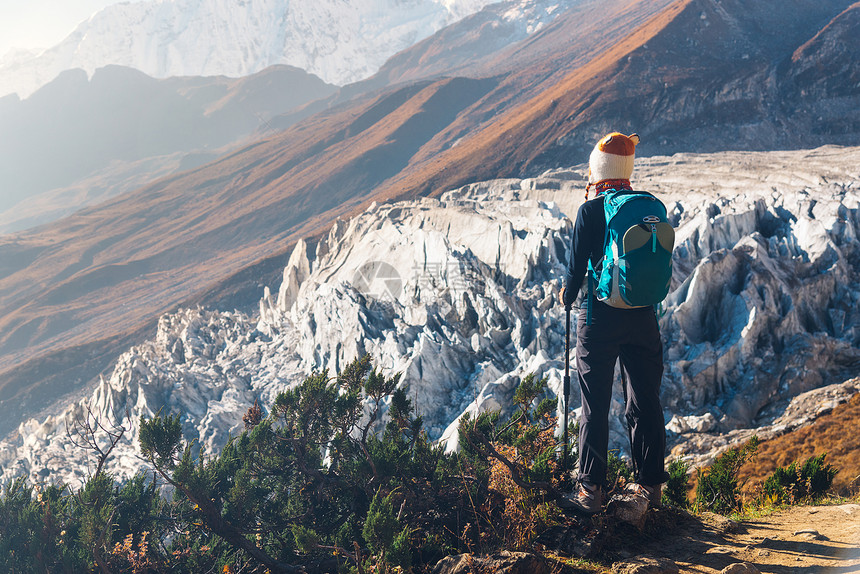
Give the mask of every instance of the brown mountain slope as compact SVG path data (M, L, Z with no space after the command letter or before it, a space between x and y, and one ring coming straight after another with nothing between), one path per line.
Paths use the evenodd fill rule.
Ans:
M544 89L535 96L515 105L457 147L448 149L426 148L415 160L416 167L388 185L392 192L399 189L407 195L437 192L466 183L470 178L478 180L510 175L523 175L537 168L536 161L561 139L575 137L584 141L594 141L596 132L585 134L574 130L586 122L582 114L597 104L602 86L612 82L622 59L660 32L687 5L687 0L671 3L664 11L649 19L633 33L607 45L605 49L565 76L541 84ZM576 163L587 157L587 153L573 154L556 153L556 165ZM517 75L506 79L505 85L517 85L523 80ZM538 66L523 73L528 77L541 71L544 66ZM609 124L616 115L610 114L603 122ZM445 174L438 169L438 165L445 165Z
M161 312L188 301L250 303L259 297L262 284L274 284L278 263L297 239L323 233L335 218L348 215L373 200L441 192L457 184L581 162L597 136L608 129L637 130L643 137L642 153L742 146L800 147L832 136L811 133L809 117L794 113L814 100L821 107L840 100L843 119L859 113L857 85L846 86L828 75L811 77L816 93L794 89L814 58L827 56L841 77L860 66L852 55L858 43L851 34L859 9L844 0L793 3L790 10L777 1L703 0L591 0L577 4L552 25L518 45L485 57L472 78L445 78L399 87L338 105L204 167L165 179L46 227L0 240L0 433L59 394L74 389L100 369ZM838 143L857 136L849 130Z
M762 442L754 459L747 463L741 468L739 476L744 485L744 490L747 495L754 496L757 488L780 466L784 467L794 462L802 462L811 457L827 453L825 461L839 470L833 482L833 493L845 495L856 495L860 489L860 435L856 432L860 418L860 394L856 394L849 401L834 408L832 412L818 417L813 423L781 436Z
M100 369L128 343L125 338L180 301L255 262L285 251L297 238L316 234L335 218L356 209L375 185L404 167L409 158L437 129L495 85L493 80L454 79L404 88L357 105L308 120L288 134L262 141L206 167L160 181L144 189L82 211L55 224L0 240L0 300L5 308L0 324L0 411L18 408L23 400L27 409L39 408L40 395L56 396L81 383L63 373L69 365L55 357L46 363L46 357L99 340L114 353L98 353ZM65 365L59 373L46 366Z
M534 173L550 167L584 160L596 138L610 130L637 131L642 137L641 154L664 154L683 150L766 149L813 147L828 142L858 142L860 82L854 81L860 72L858 63L860 4L845 2L795 3L686 0L678 0L657 13L573 71L544 84L537 95L512 107L482 130L469 130L473 135L454 149L426 148L426 162L391 184L391 191L420 194L454 187L471 179ZM520 81L520 74L507 78L503 86ZM445 174L440 174L437 165L445 165ZM530 78L534 68L522 73Z

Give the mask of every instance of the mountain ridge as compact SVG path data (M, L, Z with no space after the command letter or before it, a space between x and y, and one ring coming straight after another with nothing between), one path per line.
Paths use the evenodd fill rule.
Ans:
M265 137L268 132L285 129L305 117L408 79L419 80L433 74L420 63L407 75L377 74L373 79L353 84L330 96L331 86L308 89L313 76L294 68L276 64L247 78L207 77L177 77L158 80L112 64L91 71L67 70L23 101L14 94L0 99L0 180L7 181L10 199L0 207L0 232L16 231L44 223L110 196L131 190L170 173L200 165L239 146L255 127L257 137ZM480 19L492 40L491 52L537 32L564 7L555 0L507 0L468 16L486 0L444 2L444 6L457 18ZM483 43L473 38L465 49L445 51L460 62L472 60L472 48ZM454 35L469 37L471 28L465 22ZM291 71L294 77L285 82L278 79ZM359 2L355 10L375 9ZM183 2L167 2L172 11ZM272 4L284 7L288 2L278 0ZM42 162L54 167L49 170L40 168ZM217 99L224 93L223 106Z
M138 69L154 77L223 75L234 77L249 75L275 64L287 64L306 70L333 84L345 84L372 75L387 57L456 20L481 9L489 0L422 0L394 1L354 0L348 3L323 0L312 6L289 0L250 0L240 3L212 0L198 1L182 0L148 1L109 5L82 23L59 44L36 55L23 54L0 63L0 82L5 96L7 90L26 97L64 70L80 67L89 73L108 64L118 64Z

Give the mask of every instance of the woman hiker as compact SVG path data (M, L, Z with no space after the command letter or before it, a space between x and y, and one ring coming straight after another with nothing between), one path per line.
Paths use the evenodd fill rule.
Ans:
M577 319L575 362L581 393L582 412L580 423L577 487L559 501L560 506L591 514L601 511L605 486L608 446L610 400L616 362L619 357L626 374L626 417L630 434L635 480L628 488L633 494L647 498L651 507L659 505L663 483L669 478L664 468L665 426L659 394L663 369L662 345L654 306L621 309L611 306L593 296L586 296ZM607 135L596 144L590 156L586 200L578 211L572 238L571 253L562 299L566 309L570 309L580 290L590 262L592 269L599 269L603 259L606 224L604 212L604 194L610 191L632 190L630 183L638 134L627 136L616 132ZM593 189L594 198L587 198Z

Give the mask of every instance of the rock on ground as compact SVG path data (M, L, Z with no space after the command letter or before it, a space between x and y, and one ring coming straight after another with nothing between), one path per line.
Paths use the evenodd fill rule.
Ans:
M720 574L760 574L760 570L753 565L744 561L743 563L736 563L732 564L721 570Z
M551 562L545 558L532 554L521 552L506 552L483 557L470 554L464 554L445 557L437 563L432 572L434 574L470 574L474 572L484 572L496 574L549 574L553 571Z
M679 572L678 565L668 558L656 558L644 556L640 556L632 559L613 564L612 571L615 574L675 574Z

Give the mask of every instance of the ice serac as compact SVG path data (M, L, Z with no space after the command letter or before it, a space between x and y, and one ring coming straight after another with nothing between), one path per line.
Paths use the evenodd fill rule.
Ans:
M276 64L286 64L306 70L333 84L343 85L371 76L392 55L431 35L443 27L479 11L493 0L318 0L311 2L296 0L248 0L244 2L221 0L146 0L111 5L98 12L81 24L59 44L38 54L22 52L7 55L0 62L0 96L15 91L23 99L65 70L80 68L90 73L111 63L136 68L153 77L226 75L232 77L246 76ZM510 2L510 18L535 19L526 8L542 0L517 0Z
M334 227L328 238L318 244L310 273L292 301L293 287L283 288L275 306L262 306L259 330L276 339L292 331L298 333L298 353L304 370L325 369L335 373L355 357L369 352L384 370L403 373L409 384L410 395L425 415L431 437L438 438L449 424L474 400L499 407L505 403L517 378L503 374L519 372L537 356L541 370L556 366L548 352L560 344L559 322L544 320L560 277L570 223L554 204L523 197L520 180L479 184L445 194L440 200L428 199L409 204L375 205L358 217ZM285 277L298 275L297 269L304 256L292 257Z
M733 193L700 208L698 232L682 225L676 257L679 268L693 268L666 301L666 315L662 322L667 351L668 374L664 394L671 411L680 413L698 410L697 415L711 419L707 426L724 432L750 426L762 410L774 403L786 404L793 396L843 379L855 372L860 361L858 323L858 225L858 195L856 175L844 174L840 180L824 176L806 179L790 176L787 182L745 182ZM779 167L763 173L779 174Z
M475 183L431 199L374 205L349 221L338 221L327 236L314 244L300 241L287 263L278 293L267 289L257 315L189 308L161 318L155 338L124 353L111 376L61 414L25 423L0 446L3 480L27 474L78 481L86 474L87 454L68 444L65 424L92 409L106 424L128 428L107 468L126 477L140 467L136 443L140 419L160 411L181 413L185 437L212 453L241 428L242 413L256 400L264 407L310 372L327 369L331 376L351 360L368 352L385 374L403 373L401 383L424 417L429 435L456 449L458 418L490 409L509 411L513 390L526 373L548 378L551 395L560 392L564 341L563 310L557 303L572 227L571 218L581 201L586 167L549 170L539 177ZM665 201L677 234L672 291L662 307L660 320L666 354L663 397L673 453L701 460L757 428L785 429L815 416L805 406L819 396L834 404L857 390L848 382L860 363L860 293L856 287L860 273L859 148L826 148L797 152L729 153L648 158L637 163L634 186L654 192ZM626 448L620 389L612 406L611 445ZM579 407L578 393L574 392L570 407Z

